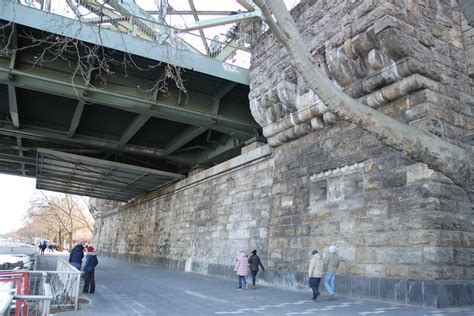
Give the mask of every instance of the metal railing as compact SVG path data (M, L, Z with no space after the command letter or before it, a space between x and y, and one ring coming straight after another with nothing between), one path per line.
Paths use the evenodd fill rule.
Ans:
M49 316L51 301L53 297L50 284L46 281L48 276L46 272L27 271L29 278L28 287L29 293L15 295L14 298L23 307L19 309L15 309L15 315L30 316Z
M42 272L38 273L21 270L15 270L11 271L0 271L0 281L8 286L3 287L4 295L1 299L2 303L0 311L1 316L11 315L11 311L13 310L15 316L45 316L49 315L50 307L50 302L53 297L51 293L50 285L46 282L47 274Z
M234 22L230 21L229 24L236 23L234 27L229 29L222 40L219 35L211 39L191 32L178 27L167 24L164 19L154 19L152 16L146 17L123 12L110 7L101 7L99 8L106 11L96 12L99 7L88 5L87 1L78 2L77 7L66 7L61 10L51 11L51 7L44 7L40 1L22 0L18 4L30 7L75 19L83 23L93 25L98 25L102 28L139 37L144 40L156 42L169 45L174 48L180 50L188 50L227 63L232 63L231 57L236 55L237 51L244 52L249 52L249 44L254 42L266 29L265 25L260 22L253 16L246 20L237 20ZM91 14L82 15L79 7L90 10ZM209 52L205 52L200 43L206 42L209 48ZM71 10L77 13L68 12Z
M26 295L28 294L28 289L29 285L28 278L29 280L28 271L22 271L18 270L14 271L0 271L0 282L7 285L3 288L10 292L7 294L15 296L23 294ZM21 307L26 312L26 307L19 299L14 299L15 303L14 307L15 311L15 315L19 315ZM9 297L8 300L13 301Z
M15 316L48 316L51 308L70 308L76 310L78 308L80 281L81 272L69 264L65 259L58 256L37 256L34 267L43 271L36 270L32 271L17 270L11 271L0 271L0 284L6 284L0 290L2 297L0 297L0 316L10 315L13 310Z
M79 296L80 280L81 272L71 265L63 258L56 256L38 256L35 262L35 269L41 270L47 273L49 283L51 287L51 292L53 297L51 303L51 308L58 307L65 308L70 307L77 311Z

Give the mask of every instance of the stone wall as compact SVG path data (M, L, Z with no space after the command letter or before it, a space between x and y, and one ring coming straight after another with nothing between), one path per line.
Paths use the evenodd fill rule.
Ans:
M348 273L381 276L396 276L420 279L472 279L472 211L468 196L441 175L432 172L423 165L407 161L400 153L392 152L355 127L335 120L314 93L307 89L290 65L286 50L269 34L254 46L250 100L253 113L264 129L264 134L273 146L284 145L275 150L275 181L287 186L289 181L302 188L297 199L293 193L282 192L281 208L290 204L309 211L303 218L322 216L317 232L323 234L323 246L336 241L345 246L347 263L345 269ZM463 138L472 133L472 81L467 70L464 44L467 40L468 27L456 1L314 1L303 1L292 13L318 64L345 93L411 126L426 130L461 146L471 146L462 142ZM286 215L303 217L292 208ZM285 212L273 210L274 222L278 213L285 217ZM349 165L355 170L347 171Z
M208 269L220 269L224 274L233 269L234 259L239 250L257 249L265 256L268 245L268 231L272 197L273 170L269 147L260 147L220 165L192 176L172 186L156 191L137 199L128 205L103 211L97 222L95 241L100 252L112 256L126 257L131 260L152 263L175 269L208 273ZM97 201L96 206L100 207L101 201Z
M270 146L259 147L223 164L191 176L181 182L139 198L126 205L104 211L97 222L96 243L101 253L183 270L232 277L233 260L238 251L257 249L267 269L262 276L265 283L297 289L307 289L306 269L312 248L324 249L331 244L337 245L342 261L336 284L338 293L359 297L367 297L398 302L440 306L474 304L474 233L472 205L468 196L444 176L408 159L401 153L386 147L372 136L352 125L337 119L290 67L286 50L268 33L253 48L250 102L253 115L262 126ZM313 54L330 78L349 95L407 124L436 134L460 146L471 146L464 142L472 132L472 83L466 57L469 28L463 19L456 1L346 0L322 1L303 1L292 12Z

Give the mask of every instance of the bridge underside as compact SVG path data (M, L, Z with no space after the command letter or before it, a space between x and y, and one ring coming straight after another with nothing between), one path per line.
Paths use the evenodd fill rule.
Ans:
M238 155L242 144L257 136L260 132L250 113L248 102L249 86L224 78L187 69L176 72L175 68L164 62L63 36L3 20L1 24L0 41L2 49L0 59L0 173L40 178L38 150L42 148L108 162L126 164L166 173L171 176L167 180L177 179L196 166L211 166ZM93 193L77 190L67 182L48 186L46 182L40 185L38 180L38 187L50 190L97 196ZM72 177L78 168L71 165L69 169L61 168L55 170L59 178ZM105 179L110 168L105 168L98 178ZM127 200L129 194L110 199ZM96 188L90 179L83 184ZM166 183L158 180L156 186ZM179 53L170 58L180 58Z

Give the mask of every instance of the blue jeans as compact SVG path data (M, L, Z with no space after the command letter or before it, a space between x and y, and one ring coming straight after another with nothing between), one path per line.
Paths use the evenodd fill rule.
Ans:
M239 288L242 288L242 284L243 282L243 287L245 288L247 284L247 282L245 276L238 276L239 286Z
M259 271L251 271L252 279L252 284L255 285L256 280L256 276L258 272Z
M334 289L335 275L337 273L333 272L325 272L324 279L324 284L328 294L330 296L334 294Z

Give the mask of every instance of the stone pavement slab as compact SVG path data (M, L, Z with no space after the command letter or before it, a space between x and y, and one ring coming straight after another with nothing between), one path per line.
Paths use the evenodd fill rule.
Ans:
M96 269L96 292L92 294L83 294L80 298L88 300L90 304L80 304L80 311L56 313L61 316L72 315L76 316L129 315L235 315L243 314L250 315L407 315L429 315L433 316L450 315L474 315L474 308L467 308L436 309L413 306L397 305L388 303L339 297L334 301L323 299L317 302L310 300L311 292L286 290L267 286L259 286L255 289L237 290L237 278L232 280L192 273L169 270L150 265L132 263L127 261L103 257L99 257L99 265Z

